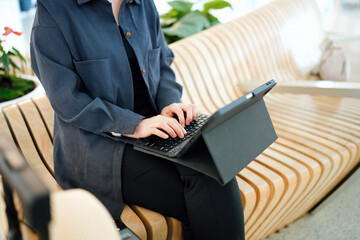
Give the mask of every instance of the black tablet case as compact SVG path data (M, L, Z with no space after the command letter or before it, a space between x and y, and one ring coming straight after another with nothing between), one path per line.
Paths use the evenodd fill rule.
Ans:
M209 130L203 132L201 137L194 143L185 155L179 158L172 158L149 151L149 153L191 168L207 175L215 179L223 185L230 181L242 169L274 142L277 138L277 136L265 104L264 99L262 98L242 111L236 114L219 125Z

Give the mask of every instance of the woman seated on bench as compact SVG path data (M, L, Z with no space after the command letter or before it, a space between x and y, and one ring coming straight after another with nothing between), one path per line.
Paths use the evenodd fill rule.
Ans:
M177 137L183 138L186 133L184 127L198 116L198 108L191 104L180 103L182 88L175 80L175 76L170 66L174 56L165 41L160 26L158 13L152 0L65 0L61 1L39 0L37 12L32 32L31 45L32 66L43 85L55 111L54 142L54 158L56 179L63 189L76 188L84 188L99 198L111 213L114 219L119 219L123 208L123 202L138 205L177 219L183 223L184 239L244 239L244 228L243 211L240 193L236 179L223 186L211 178L193 170L159 158L136 151L113 135L120 134L134 138L144 138L154 134L162 138Z

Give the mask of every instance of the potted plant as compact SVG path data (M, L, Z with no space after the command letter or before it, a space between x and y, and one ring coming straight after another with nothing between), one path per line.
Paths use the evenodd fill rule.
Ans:
M22 96L34 90L35 86L35 82L16 75L16 71L23 72L19 66L19 62L23 66L26 62L25 58L22 55L17 49L13 47L9 50L5 50L4 45L6 41L6 37L11 34L16 34L14 35L20 36L22 33L14 31L9 27L5 27L5 33L2 34L3 38L4 39L0 39L0 103L14 99Z
M215 9L222 9L228 7L232 8L232 6L229 2L222 0L214 0L206 2L205 3L202 10L193 10L194 3L184 0L174 0L167 3L173 8L170 11L160 16L161 20L161 27L166 39L167 43L169 44L181 39L192 35L203 30L221 22L214 16L210 12L210 10Z

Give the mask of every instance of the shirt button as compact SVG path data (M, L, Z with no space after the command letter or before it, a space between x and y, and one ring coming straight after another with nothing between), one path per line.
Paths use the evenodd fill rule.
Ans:
M146 70L144 69L142 69L142 73L145 74L146 74Z
M127 32L126 35L126 37L129 37L127 38L131 37L131 33L129 32Z

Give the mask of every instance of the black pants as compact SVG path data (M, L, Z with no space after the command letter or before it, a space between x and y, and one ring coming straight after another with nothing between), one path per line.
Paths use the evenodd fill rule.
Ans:
M130 145L126 145L122 166L122 170L123 198L125 203L138 205L155 211L167 216L180 220L183 224L184 239L205 239L209 240L213 239L220 240L245 239L244 234L244 224L242 202L240 193L236 179L231 180L228 184L222 186L215 180L205 175L191 169L165 160L160 158L136 151Z

